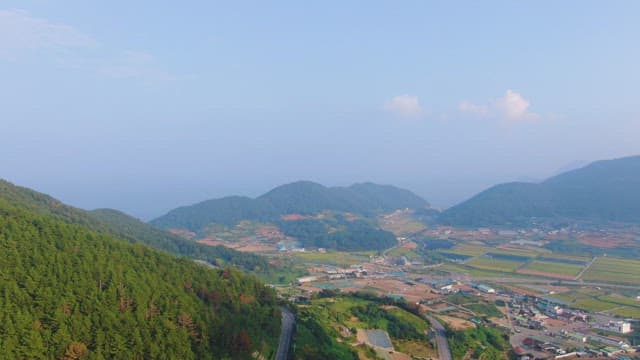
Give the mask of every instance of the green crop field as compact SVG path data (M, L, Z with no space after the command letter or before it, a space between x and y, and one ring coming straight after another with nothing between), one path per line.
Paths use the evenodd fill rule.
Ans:
M572 256L563 254L555 253L547 253L549 254L544 254L543 257L551 259L556 259L560 261L574 262L578 261L586 263L587 263L592 260L591 259L590 257L582 256Z
M634 284L640 284L640 261L605 257L602 257L597 259L594 263L582 276L582 280L594 282L605 282Z
M522 262L511 261L505 260L501 260L485 257L478 257L471 260L466 263L469 266L480 269L496 271L501 272L514 272L517 268L523 264Z
M552 262L541 261L535 260L526 265L523 269L528 270L547 273L554 274L564 275L575 276L582 270L583 266L571 264L564 264Z
M504 249L494 248L492 248L488 250L489 253L510 256L516 256L521 257L532 258L536 257L541 254L546 252L533 251Z
M330 251L325 253L311 252L300 252L294 253L294 257L299 260L306 262L334 265L344 267L365 262L369 262L370 253L354 253Z
M640 317L640 303L634 299L618 295L612 295L608 294L607 290L600 290L592 288L578 288L565 293L557 294L552 296L570 304L571 307L579 308L585 310L595 312L605 312L625 317Z
M447 252L457 254L465 255L474 257L476 256L480 256L487 252L493 249L488 247L483 246L463 244L458 244L454 248L447 250Z

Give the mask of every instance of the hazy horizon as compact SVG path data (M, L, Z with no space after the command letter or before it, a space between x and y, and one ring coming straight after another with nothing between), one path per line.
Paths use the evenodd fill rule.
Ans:
M640 133L638 47L640 3L630 1L605 4L588 1L518 3L496 2L444 4L417 2L381 2L320 4L239 2L229 3L199 2L172 6L143 1L134 3L119 1L98 4L75 1L60 3L9 0L0 5L0 154L0 178L44 192L81 208L115 208L147 220L175 207L227 195L257 196L278 185L304 179L331 186L367 181L398 186L414 191L436 207L449 207L492 185L514 180L543 180L570 164L640 154L640 142L629 134Z

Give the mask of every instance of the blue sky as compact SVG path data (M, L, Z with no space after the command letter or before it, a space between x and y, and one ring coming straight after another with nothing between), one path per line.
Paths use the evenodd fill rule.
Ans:
M640 4L635 1L505 1L405 2L393 1L314 2L188 2L165 4L156 2L3 1L0 5L0 177L37 189L83 208L114 207L147 219L176 206L229 194L257 195L279 184L305 178L334 186L369 180L407 187L440 207L449 206L496 182L545 178L574 160L592 160L640 154L640 91L640 24L637 20Z

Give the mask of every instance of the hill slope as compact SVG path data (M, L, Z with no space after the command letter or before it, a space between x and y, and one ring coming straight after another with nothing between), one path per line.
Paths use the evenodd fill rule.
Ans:
M0 179L0 199L21 208L71 224L81 225L93 231L109 234L136 243L141 243L178 255L204 260L217 265L234 265L250 271L262 272L268 270L268 264L265 259L256 255L243 253L221 246L212 247L189 241L165 231L155 228L128 215L115 210L103 209L92 211L87 211L66 205L48 195L26 188L14 185L6 181Z
M468 226L502 225L506 226L527 224L532 217L543 219L587 221L596 223L611 222L640 223L640 155L618 159L593 162L587 166L558 175L540 183L510 183L498 185L482 192L468 200L443 212L440 218L440 222L451 225Z
M21 202L0 198L0 269L0 353L7 358L41 359L48 358L78 359L83 358L99 359L170 358L190 359L251 358L251 352L258 351L267 356L275 349L279 323L279 317L275 294L256 280L232 270L212 270L198 265L187 259L179 259L138 244L131 244L106 233L95 232L82 225L68 223L52 215L34 210L32 202L23 207Z
M384 212L402 208L417 208L429 206L427 202L409 191L390 186L383 186L370 183L356 184L349 187L326 187L319 184L307 181L300 181L278 187L255 199L234 196L205 201L194 205L174 209L167 214L151 221L152 225L162 228L180 228L198 232L208 225L214 223L232 226L242 220L277 221L282 215L291 214L313 215L326 210L357 213L370 216L380 212Z

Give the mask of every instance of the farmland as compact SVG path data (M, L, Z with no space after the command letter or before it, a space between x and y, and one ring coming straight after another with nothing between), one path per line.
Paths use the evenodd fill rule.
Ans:
M583 274L582 278L584 281L599 282L622 283L635 285L640 284L640 261L605 257L601 257L596 259L592 266Z
M566 302L571 306L594 312L601 312L626 317L640 317L640 302L631 298L616 294L612 294L606 291L593 288L578 288L564 293L554 295L554 297Z
M299 252L293 253L294 257L299 260L304 262L311 263L326 264L338 266L347 266L360 263L367 262L369 261L371 255L376 252L348 252L330 251L325 253L315 252Z
M485 270L489 270L501 272L513 272L524 263L522 262L514 261L497 259L483 256L475 258L467 262L466 264L472 267Z
M473 257L482 255L492 249L491 248L483 246L464 244L459 244L446 252L450 253L464 255Z
M576 277L584 266L574 264L536 260L530 262L519 271L522 273L562 279L572 279Z

